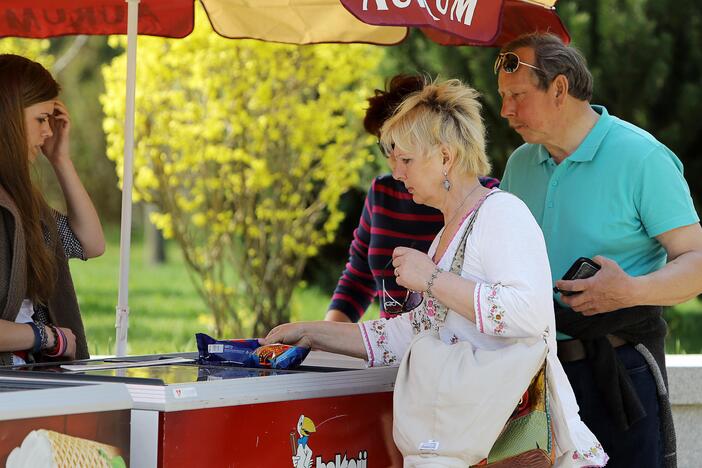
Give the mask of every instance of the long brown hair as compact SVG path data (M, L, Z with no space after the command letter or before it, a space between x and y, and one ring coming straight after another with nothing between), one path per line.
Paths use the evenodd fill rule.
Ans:
M41 193L31 181L29 151L25 126L24 109L32 105L58 98L60 88L49 72L41 65L24 57L10 54L0 54L0 135L0 184L11 196L20 214L20 222L26 241L27 281L27 297L37 303L45 303L53 291L57 267L54 253L48 247L44 239L42 223L48 228L50 233L55 233L55 226L49 213L47 205Z

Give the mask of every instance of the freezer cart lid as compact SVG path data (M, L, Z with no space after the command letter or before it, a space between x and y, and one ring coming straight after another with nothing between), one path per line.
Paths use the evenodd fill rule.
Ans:
M29 375L34 377L73 382L94 382L103 381L124 383L132 397L134 403L133 408L162 411L177 411L191 409L354 395L393 391L397 368L365 368L364 361L327 353L311 352L301 368L294 370L278 370L200 365L194 361L186 363L155 365L139 365L144 362L163 358L165 363L175 356L196 357L194 353L157 356L128 357L122 365L123 358L81 361L86 370L81 372L43 364L11 369L0 369L0 375ZM113 363L118 368L91 370L91 366L104 364Z
M54 382L44 379L37 381L33 379L13 379L0 377L0 387L13 389L16 391L6 391L1 394L0 401L0 420L10 420L49 416L74 414L129 409L133 406L131 395L125 385L112 383L95 385L75 384L68 384L60 381Z

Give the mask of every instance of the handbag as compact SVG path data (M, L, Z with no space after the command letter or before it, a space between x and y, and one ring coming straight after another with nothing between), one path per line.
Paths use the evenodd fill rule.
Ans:
M553 426L550 411L547 384L546 369L547 365L545 361L533 378L528 388L520 400L486 458L474 467L488 468L527 467L533 468L550 467L555 463L555 454L553 440Z
M553 433L549 409L545 358L548 350L545 340L538 338L532 344L516 343L498 350L477 350L468 342L446 344L439 339L437 328L415 335L398 369L393 399L393 435L398 448L405 458L405 466L506 467L510 466L539 467L551 466L554 462ZM452 261L450 272L460 275L464 263L466 241L471 232L479 210L486 197L499 192L490 192L475 210L463 235L457 252ZM448 309L436 301L437 322L445 320Z
M518 402L533 377L543 365L547 350L545 341L537 337L533 343L518 342L496 350L475 349L470 342L444 343L433 330L415 335L399 367L393 397L393 439L405 459L405 466L437 466L465 468L486 459Z

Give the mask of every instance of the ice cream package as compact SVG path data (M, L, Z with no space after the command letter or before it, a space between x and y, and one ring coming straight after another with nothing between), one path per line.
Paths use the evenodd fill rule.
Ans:
M257 339L238 339L218 340L202 333L196 333L196 339L200 363L228 365L257 368L294 369L300 366L309 352L308 348L282 344L260 345Z
M11 451L6 462L6 468L43 468L66 467L126 468L126 464L118 447L49 430L40 429L29 432L20 445Z

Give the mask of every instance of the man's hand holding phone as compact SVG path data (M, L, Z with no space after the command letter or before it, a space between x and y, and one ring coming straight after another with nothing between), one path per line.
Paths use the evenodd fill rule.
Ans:
M574 262L566 273L562 277L561 281L572 281L589 278L595 275L600 270L601 266L592 260L586 257L580 257ZM557 286L553 288L555 293L560 293L565 296L576 294L580 292L579 290L559 289L557 281Z
M557 281L554 291L561 293L561 302L576 311L588 316L608 312L635 305L632 293L636 285L633 277L624 272L615 261L601 256L596 256L592 260L582 257L576 261L562 279Z

